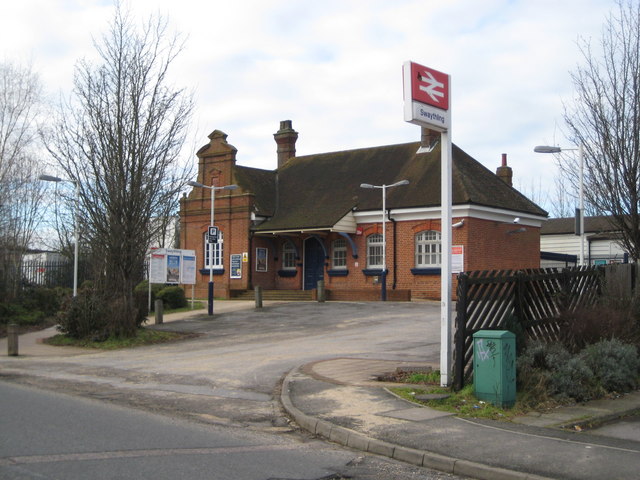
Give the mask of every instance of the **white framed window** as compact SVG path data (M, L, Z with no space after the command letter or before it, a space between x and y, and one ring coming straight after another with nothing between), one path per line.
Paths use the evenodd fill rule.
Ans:
M346 269L347 265L347 247L346 240L342 238L332 241L332 269Z
M367 237L367 268L382 268L383 260L383 238L382 234L372 234Z
M290 242L284 242L282 249L282 266L283 270L291 270L296 269L296 251L294 245Z
M430 230L419 232L415 237L415 268L433 268L441 266L442 256L441 233L437 231Z
M207 242L207 232L204 233L204 260L205 258L204 268L207 269L211 268L215 270L216 269L223 269L223 232L219 230L218 235L218 242L213 244L213 262L210 257L211 246Z

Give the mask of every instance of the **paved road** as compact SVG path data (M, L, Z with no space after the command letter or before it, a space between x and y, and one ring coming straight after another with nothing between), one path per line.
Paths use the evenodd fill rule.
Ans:
M316 440L304 442L285 436L275 436L237 428L202 425L83 399L0 382L0 395L2 406L0 448L0 479L131 479L152 478L160 480L194 479L229 480L341 479L346 478L360 479L395 478L422 480L434 480L454 477L341 449Z
M303 303L272 305L260 310L249 309L218 314L212 319L205 315L165 324L159 328L198 333L200 337L180 342L113 352L97 352L44 348L45 356L0 357L0 379L100 400L115 404L197 421L204 428L243 429L245 434L267 435L260 445L280 445L285 438L300 448L312 439L290 425L278 401L279 384L286 373L301 364L329 358L371 358L403 361L409 364L437 363L439 358L439 305L431 303L327 303ZM330 464L334 471L350 472L348 477L366 479L417 478L457 478L351 452ZM222 476L218 478L322 478L312 461L307 473L265 475L253 477ZM107 452L123 450L116 443L104 445ZM39 426L57 416L45 412ZM260 464L271 453L260 450L258 459ZM164 448L184 448L168 441ZM187 442L185 448L196 448ZM218 311L225 309L218 302ZM205 443L203 448L215 448ZM134 448L146 450L145 446Z
M378 302L365 303L327 303L305 302L275 305L259 310L253 308L216 315L212 320L205 314L181 321L165 324L162 328L201 334L198 338L177 343L112 352L95 352L72 356L0 358L1 373L7 378L112 401L194 418L211 423L231 423L266 429L287 427L275 393L283 376L294 367L313 361L340 357L385 359L437 364L439 360L439 305L432 303L386 303L383 308Z

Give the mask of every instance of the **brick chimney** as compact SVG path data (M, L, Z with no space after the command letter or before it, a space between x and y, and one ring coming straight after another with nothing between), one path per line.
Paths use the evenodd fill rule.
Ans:
M280 129L274 134L274 138L277 144L277 158L278 162L277 165L280 169L290 158L295 157L296 152L295 145L299 134L292 127L292 120L285 120L280 122Z
M502 157L502 165L496 169L496 175L508 185L513 187L513 173L512 168L507 165L507 154L503 152Z

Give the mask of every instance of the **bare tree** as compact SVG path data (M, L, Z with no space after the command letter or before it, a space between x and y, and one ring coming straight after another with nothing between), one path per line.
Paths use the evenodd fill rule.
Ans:
M0 287L1 293L10 298L16 295L20 279L20 265L37 226L39 204L42 198L42 188L37 180L38 168L34 146L34 140L37 136L37 118L42 99L42 88L37 75L33 73L30 67L22 67L10 62L0 63Z
M584 64L576 68L572 75L576 93L574 102L565 106L564 117L569 130L571 140L584 146L585 198L598 214L612 216L613 226L621 231L623 245L634 259L640 259L640 216L639 212L640 192L640 3L635 0L618 0L616 9L606 20L598 47L594 49L589 41L583 39L580 44ZM563 155L559 161L562 171L571 181L574 186L578 185L579 162L577 157Z
M73 96L63 107L60 118L50 136L48 148L67 177L77 183L82 224L100 288L119 312L124 312L125 319L117 319L110 325L110 334L129 335L135 331L136 315L132 294L134 287L142 278L145 253L161 224L152 219L168 217L177 210L179 192L190 173L180 166L179 158L193 107L191 95L169 85L168 70L182 48L178 35L167 36L167 21L160 17L151 17L139 28L135 26L129 14L118 6L107 34L94 44L101 61L95 64L83 59L76 67Z

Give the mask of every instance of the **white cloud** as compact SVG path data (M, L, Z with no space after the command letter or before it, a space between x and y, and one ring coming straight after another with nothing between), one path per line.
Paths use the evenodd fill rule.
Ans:
M507 152L518 184L526 185L537 178L552 191L555 172L552 157L532 154L534 144L564 142L558 132L562 122L562 100L570 99L572 89L568 72L581 60L576 45L577 36L598 38L605 15L614 5L613 0L500 0L431 2L423 0L326 1L242 0L235 2L187 0L135 0L130 5L138 19L157 12L168 16L173 29L188 36L185 50L174 65L175 84L196 90L197 107L193 129L196 146L206 143L208 133L219 128L229 135L228 141L238 147L238 159L245 165L267 168L275 167L275 144L272 136L282 119L291 119L299 133L298 154L306 154L418 140L419 128L402 121L401 67L404 60L414 60L452 75L453 141L493 171L500 162L500 153ZM113 11L112 2L92 0L25 0L7 3L0 19L0 57L32 60L48 89L70 91L74 64L81 57L93 55L92 37L98 38L106 29Z

